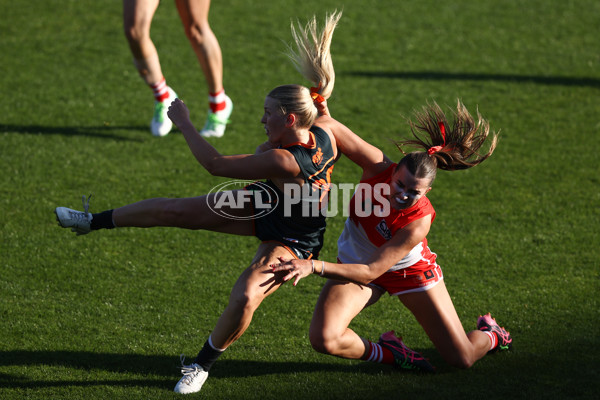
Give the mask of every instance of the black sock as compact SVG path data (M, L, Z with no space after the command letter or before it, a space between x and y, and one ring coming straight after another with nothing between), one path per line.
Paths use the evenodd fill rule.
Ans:
M113 210L108 210L100 213L96 213L92 214L92 220L90 224L91 230L106 229L111 229L115 227L112 218Z
M222 351L216 350L211 346L207 340L204 345L202 349L198 354L194 362L200 365L204 370L208 372L212 366L220 356L224 352Z

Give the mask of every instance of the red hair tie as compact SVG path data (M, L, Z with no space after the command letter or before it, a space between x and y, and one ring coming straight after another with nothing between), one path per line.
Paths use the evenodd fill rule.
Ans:
M321 83L319 83L318 87L311 87L310 89L310 93L311 97L313 100L313 102L320 103L324 102L325 100L325 98L319 94L319 90L321 89Z
M427 151L429 155L431 155L441 150L445 147L446 143L446 135L444 123L440 121L438 124L440 130L443 138L443 145L434 146L429 148Z

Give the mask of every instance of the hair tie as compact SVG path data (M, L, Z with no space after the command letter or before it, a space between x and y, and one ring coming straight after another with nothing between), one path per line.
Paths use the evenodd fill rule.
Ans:
M428 154L431 155L439 151L444 147L442 146L432 146L434 147L430 147L427 151Z
M325 98L319 94L319 92L321 89L321 83L319 83L318 87L311 87L310 89L310 93L311 97L313 100L313 102L320 103L324 102L325 100Z
M444 123L440 121L438 124L443 139L443 143L442 145L434 146L430 147L427 151L429 155L431 155L439 151L445 147L446 143L446 135Z

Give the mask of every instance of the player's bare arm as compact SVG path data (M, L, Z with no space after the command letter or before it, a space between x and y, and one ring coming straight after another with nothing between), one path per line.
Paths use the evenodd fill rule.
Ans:
M396 232L392 238L380 248L366 264L344 264L325 262L318 260L290 260L280 259L281 263L273 265L273 273L288 270L288 274L284 277L284 281L294 279L294 286L303 278L311 274L317 274L332 279L348 281L364 285L376 279L405 257L417 244L424 240L431 226L431 214L409 224Z

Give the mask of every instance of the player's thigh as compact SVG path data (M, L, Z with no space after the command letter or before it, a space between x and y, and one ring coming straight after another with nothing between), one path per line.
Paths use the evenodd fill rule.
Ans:
M210 0L175 0L176 5L182 22L184 26L191 26L192 24L201 25L208 24L208 17L210 6Z
M251 202L245 196L238 196L238 191L232 191L220 192L196 197L175 199L169 200L164 211L168 214L179 220L177 226L190 229L201 229L240 235L253 235L254 231L253 212L253 207Z
M277 242L263 242L259 246L250 266L240 275L232 291L232 297L238 296L246 301L255 302L259 303L283 284L284 273L273 273L271 265L278 263L280 257L288 259L295 256L291 251L281 244Z
M350 323L364 308L372 304L378 300L383 292L372 287L360 285L349 282L343 282L328 280L324 286L321 292L314 311L310 329L311 335L316 335L326 337L337 337L343 334Z
M468 351L470 343L459 318L443 280L429 290L404 294L398 296L402 302L413 314L444 358L454 358L456 354Z
M149 33L151 23L155 12L159 4L160 0L123 0L123 15L124 27L126 31L135 27L137 29L141 31L148 31Z

